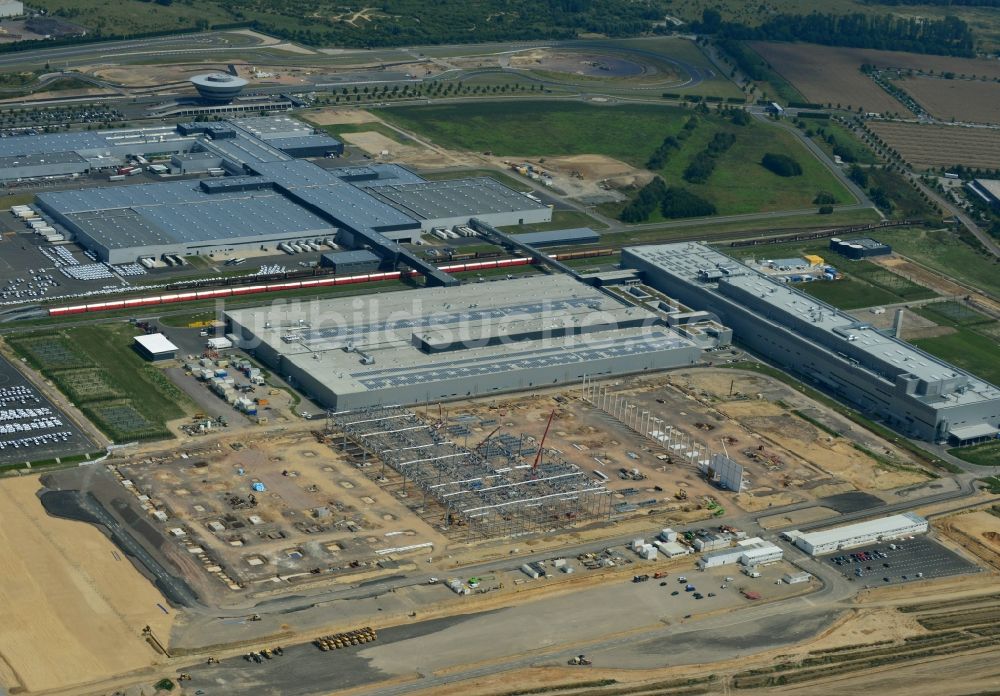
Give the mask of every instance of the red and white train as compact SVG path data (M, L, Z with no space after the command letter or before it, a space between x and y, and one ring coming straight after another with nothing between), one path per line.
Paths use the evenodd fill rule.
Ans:
M242 285L175 292L166 294L97 302L71 306L53 307L48 310L49 317L137 308L176 303L241 296L245 295L381 281L398 279L405 275L412 277L420 275L418 271L390 271L348 276L331 276L253 285ZM532 262L527 258L508 258L452 264L441 266L441 270L450 273L459 273L526 265Z

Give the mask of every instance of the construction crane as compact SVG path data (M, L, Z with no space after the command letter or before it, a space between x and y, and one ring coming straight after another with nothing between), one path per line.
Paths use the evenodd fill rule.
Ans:
M553 419L555 414L555 409L553 409L550 414L542 437L539 443L538 450L532 466L533 471L537 469L541 459L544 449L544 445Z
M503 424L499 425L491 432L475 447L473 451L477 452L482 449L497 432L501 429L502 425Z

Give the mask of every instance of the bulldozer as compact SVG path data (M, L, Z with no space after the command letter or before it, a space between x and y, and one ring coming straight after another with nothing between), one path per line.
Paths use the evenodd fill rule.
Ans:
M583 666L587 666L592 665L592 661L585 657L586 656L582 654L572 657L568 662L569 665Z
M686 489L681 488L675 493L674 497L678 500L687 500L688 496Z

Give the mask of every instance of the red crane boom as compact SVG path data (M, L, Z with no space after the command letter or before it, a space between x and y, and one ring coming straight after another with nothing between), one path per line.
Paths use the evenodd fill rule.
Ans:
M542 454L545 441L555 414L555 409L553 409L550 414L541 440L532 467L533 470L537 470Z

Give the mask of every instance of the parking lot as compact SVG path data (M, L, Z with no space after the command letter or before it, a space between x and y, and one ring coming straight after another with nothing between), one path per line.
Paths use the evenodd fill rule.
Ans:
M927 536L916 536L837 552L822 560L839 570L849 579L869 585L897 584L922 579L929 579L976 572L981 569ZM859 559L860 554L865 554L864 560Z
M29 383L17 369L5 359L0 358L0 465L37 461L92 451L95 446L72 422L43 395Z

